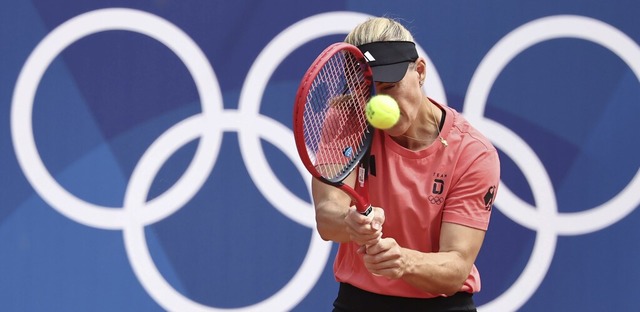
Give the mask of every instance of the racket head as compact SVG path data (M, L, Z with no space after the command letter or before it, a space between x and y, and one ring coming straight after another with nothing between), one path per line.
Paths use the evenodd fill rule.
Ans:
M367 201L342 182L358 165L368 153L373 136L374 130L367 121L365 115L366 104L375 92L375 88L371 69L360 50L351 44L341 42L330 45L315 60L302 78L295 100L293 120L294 136L299 156L307 170L315 177L326 183L339 187L348 192L357 202Z

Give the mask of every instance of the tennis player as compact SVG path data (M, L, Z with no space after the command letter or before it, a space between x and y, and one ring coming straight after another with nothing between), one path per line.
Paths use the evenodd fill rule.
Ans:
M425 60L417 54L412 34L396 20L380 16L358 25L344 40L358 47L372 66L377 94L389 94L398 102L401 113L398 123L388 130L376 130L371 149L368 188L373 211L369 216L360 215L351 205L351 200L343 191L314 179L312 189L318 231L323 239L340 243L334 266L335 277L339 284L339 291L333 306L335 311L477 311L472 296L481 289L480 275L474 263L482 245L499 183L499 158L495 147L458 112L427 97L422 87L428 73ZM344 182L357 188L355 172Z

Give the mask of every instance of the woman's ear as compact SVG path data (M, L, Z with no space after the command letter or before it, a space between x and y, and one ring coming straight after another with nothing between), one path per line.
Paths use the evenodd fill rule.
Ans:
M427 70L426 66L426 62L424 58L423 57L419 57L416 61L416 72L417 72L419 76L419 80L421 83L425 80L426 76L426 72Z
M418 81L421 88L426 78L426 61L421 57L416 60L415 65L415 70L418 75Z

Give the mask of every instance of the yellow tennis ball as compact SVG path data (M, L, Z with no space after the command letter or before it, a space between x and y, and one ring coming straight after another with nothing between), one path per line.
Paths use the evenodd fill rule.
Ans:
M367 104L365 110L365 114L367 119L372 126L379 129L388 129L394 126L398 122L400 115L399 107L396 101L389 95L376 95L371 98Z

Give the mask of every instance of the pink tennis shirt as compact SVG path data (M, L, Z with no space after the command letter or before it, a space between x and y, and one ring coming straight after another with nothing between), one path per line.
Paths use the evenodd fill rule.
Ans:
M438 140L426 148L418 151L409 150L399 145L383 131L376 131L371 151L372 161L368 184L371 204L384 209L386 218L383 228L383 236L394 238L400 246L424 252L438 252L441 222L449 222L487 231L492 206L499 182L499 159L495 147L460 114L452 108L437 104L447 112L441 134L448 142L447 148ZM354 243L341 243L334 264L334 272L337 280L374 293L404 297L427 298L443 295L427 293L399 279L395 280L372 275L364 266L361 255L356 253L358 246ZM479 273L475 264L460 291L473 293L479 291L481 286Z

